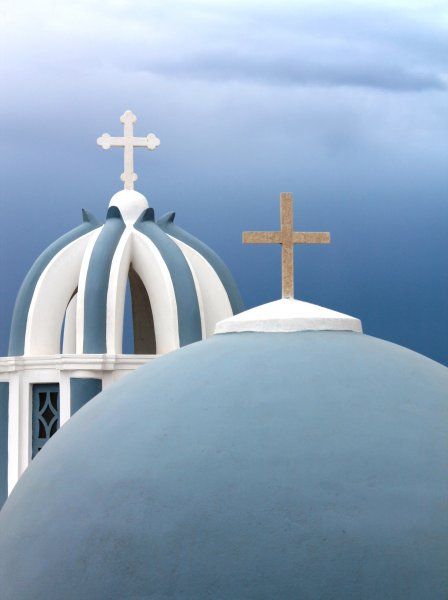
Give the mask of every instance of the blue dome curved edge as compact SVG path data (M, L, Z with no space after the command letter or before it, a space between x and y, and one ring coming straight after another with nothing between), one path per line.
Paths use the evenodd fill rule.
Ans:
M171 353L129 375L82 408L48 443L18 483L0 514L0 577L3 599L114 599L133 598L232 599L397 599L445 598L448 587L448 513L446 505L448 494L448 369L404 348L364 335L345 332L304 332L283 334L242 333L217 336Z

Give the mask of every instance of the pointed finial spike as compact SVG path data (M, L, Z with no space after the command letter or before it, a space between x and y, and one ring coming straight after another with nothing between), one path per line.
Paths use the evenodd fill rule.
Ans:
M157 223L160 224L166 224L173 223L175 218L175 212L168 212L159 219L158 219Z
M143 211L140 216L137 220L136 222L138 223L145 222L154 222L155 215L153 207L149 207Z
M91 212L86 210L87 209L82 208L82 219L84 223L90 223L93 225L98 225L100 224L98 220L96 218Z

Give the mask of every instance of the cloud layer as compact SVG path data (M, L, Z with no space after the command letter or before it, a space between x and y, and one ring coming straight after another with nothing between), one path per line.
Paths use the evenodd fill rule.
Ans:
M356 86L399 91L445 90L447 85L448 19L446 7L437 3L398 5L391 3L352 3L295 2L266 3L256 8L252 2L188 2L112 2L104 9L103 3L89 0L61 4L20 2L4 11L2 42L8 55L6 71L25 65L80 72L113 67L129 72L140 69L166 77L195 78L216 82L232 80L268 85Z

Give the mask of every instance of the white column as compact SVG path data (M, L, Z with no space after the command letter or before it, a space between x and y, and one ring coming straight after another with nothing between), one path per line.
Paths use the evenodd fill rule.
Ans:
M69 419L71 415L70 388L70 373L62 371L60 373L60 382L59 413L59 426L62 427Z
M9 384L9 401L8 424L8 493L9 495L17 482L20 474L19 465L19 431L20 427L19 422L20 390L20 373L15 373L10 375Z

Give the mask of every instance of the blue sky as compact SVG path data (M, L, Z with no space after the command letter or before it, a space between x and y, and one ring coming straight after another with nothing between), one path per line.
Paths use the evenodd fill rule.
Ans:
M79 223L81 206L103 218L110 196L121 187L122 152L98 148L96 138L102 133L120 134L119 116L130 107L137 115L136 133L156 132L162 143L157 152L136 152L137 189L146 195L158 215L176 209L178 223L217 249L233 271L248 307L277 298L280 293L280 256L278 248L241 246L241 230L278 228L278 197L281 190L294 192L296 229L331 231L333 243L327 247L302 247L296 250L296 297L361 317L365 332L402 344L448 364L448 10L445 2L410 2L200 1L24 2L4 3L0 21L2 53L1 136L1 202L2 206L0 328L0 351L5 354L14 299L23 277L37 254L59 235Z

